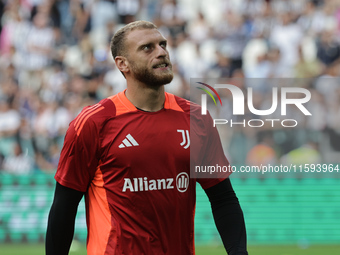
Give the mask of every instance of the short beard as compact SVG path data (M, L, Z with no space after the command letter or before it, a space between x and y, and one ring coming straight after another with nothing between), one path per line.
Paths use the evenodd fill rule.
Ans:
M132 71L135 78L148 86L154 87L158 87L169 83L172 81L173 77L172 67L171 63L168 64L169 70L168 72L160 74L156 74L146 67L144 66L136 66L134 62L130 62Z

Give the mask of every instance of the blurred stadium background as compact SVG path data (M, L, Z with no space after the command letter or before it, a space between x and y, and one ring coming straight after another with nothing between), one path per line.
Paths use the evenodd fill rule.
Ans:
M125 80L113 63L109 47L109 41L114 32L126 23L140 19L153 21L167 38L175 76L171 84L167 86L167 91L186 98L190 97L190 78L227 77L237 82L240 88L245 89L248 85L239 81L252 78L299 79L298 86L311 90L312 98L309 108L313 108L313 117L307 120L301 120L302 126L292 131L280 129L262 130L234 128L226 135L221 131L225 149L231 162L237 165L267 163L279 164L283 162L340 164L340 88L339 84L340 66L340 1L336 0L176 0L69 0L0 0L0 228L0 254L43 254L43 244L48 213L53 197L55 172L65 132L70 121L86 106L124 89ZM234 175L232 181L244 211L247 228L250 254L291 254L340 254L340 182L339 173L335 171L317 178L311 175ZM211 215L209 203L202 189L197 186L196 233L197 254L224 254ZM85 213L82 201L77 216L75 238L71 254L86 254L83 248L86 237ZM263 82L256 89L259 108L265 104L270 92Z

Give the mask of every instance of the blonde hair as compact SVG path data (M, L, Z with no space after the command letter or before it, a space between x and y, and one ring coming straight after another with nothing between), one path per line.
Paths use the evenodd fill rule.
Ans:
M112 55L114 60L117 56L122 56L126 55L124 42L125 42L126 35L130 32L137 29L157 29L156 25L150 22L141 20L143 21L138 21L132 22L126 25L115 33L111 40L110 46Z

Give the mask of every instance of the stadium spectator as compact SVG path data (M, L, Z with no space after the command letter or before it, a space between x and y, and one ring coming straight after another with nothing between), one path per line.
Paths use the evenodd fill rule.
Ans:
M0 154L4 155L5 157L10 155L13 153L13 149L15 144L15 138L19 130L20 126L20 120L21 118L19 112L15 109L13 107L8 101L6 98L0 98Z
M307 143L293 150L282 156L280 160L282 164L287 165L293 164L294 165L303 165L307 163L310 164L320 164L322 161L322 159L317 147L318 147L318 143L313 141L308 141Z
M248 31L244 17L237 13L229 12L227 15L227 24L225 29L225 33L220 39L220 45L222 54L228 57L230 61L230 70L231 74L236 70L242 68L242 54L245 47L248 41L249 37ZM219 34L219 31L214 32Z
M188 32L192 40L197 44L202 43L210 37L211 29L209 26L202 13L198 13L198 18L192 21L188 24Z
M340 58L340 46L335 34L335 30L325 30L327 31L322 31L317 46L317 56L320 61L325 65L328 66Z
M53 30L48 24L48 18L47 14L42 12L38 12L33 18L33 25L31 29L27 38L27 47L28 53L27 60L26 65L27 63L27 69L33 71L40 70L48 65L50 61L55 39L54 36Z
M230 59L222 53L220 52L216 52L217 59L216 63L212 65L209 69L208 73L210 77L229 77L231 76L231 72Z
M18 175L21 174L27 174L32 173L33 169L33 160L32 158L28 156L27 152L23 152L20 144L19 143L15 143L13 151L14 152L4 158L3 167L4 170L9 173Z
M246 163L251 166L257 166L266 165L270 164L273 165L277 164L278 160L277 158L277 154L273 148L275 144L273 140L272 134L268 132L259 132L258 135L258 144L257 144L248 152L246 160Z
M159 16L162 22L169 30L172 37L175 38L185 32L186 24L186 18L184 14L184 10L179 5L177 0L166 0L161 3L161 6L159 12Z
M5 7L4 1L1 0L0 3L0 19L1 21L2 17L4 11L4 7ZM2 30L2 24L0 21L0 34Z
M71 1L70 4L70 12L74 20L72 28L72 32L71 35L73 38L73 40L77 42L86 37L91 30L91 5L92 1L89 2L77 0L75 1Z
M320 10L318 10L316 1L311 0L307 1L306 0L306 5L300 17L298 18L297 22L302 29L304 31L309 35L314 36L318 35L318 33L322 31L323 16Z
M135 17L138 13L140 9L141 1L139 0L117 0L116 3L117 12L119 16L120 22L120 23L125 24L129 23L135 20Z
M49 0L51 1L43 1L38 5L34 5L31 11L31 20L33 20L36 14L40 13L44 13L45 14L49 17L49 21L48 21L50 26L56 29L59 29L61 25L61 14L58 8L56 2L58 1L54 0Z
M10 49L11 46L19 47L22 40L27 34L29 27L29 22L23 18L19 11L19 8L17 8L13 5L9 5L7 9L4 13L3 18L6 22L5 21L3 25L3 29L1 32L1 52L2 54L7 53ZM23 46L22 43L21 46Z
M336 101L337 100L337 96L336 89L337 91L339 85L338 82L337 78L340 74L339 68L340 64L340 63L335 63L328 65L325 69L324 74L319 77L315 80L314 85L316 90L323 94L324 98L326 99L326 103L329 105Z
M280 57L280 64L285 70L285 75L281 77L293 77L293 66L297 63L298 59L298 48L301 41L303 37L303 34L299 26L295 23L293 19L292 14L287 12L280 15L280 23L273 27L273 30L271 31L270 40L271 44L278 48L281 54Z
M307 78L316 77L320 75L322 71L322 67L319 61L313 56L308 58L307 54L304 54L302 45L301 44L298 48L298 52L299 56L298 60L295 66L294 67L294 71L295 73L294 77L299 78Z

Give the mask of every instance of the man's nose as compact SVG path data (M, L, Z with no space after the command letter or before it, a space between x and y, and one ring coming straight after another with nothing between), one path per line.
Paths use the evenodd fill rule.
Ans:
M157 53L157 57L166 57L168 54L168 50L167 52L166 48L162 47L161 45L157 45L157 49L156 47Z

